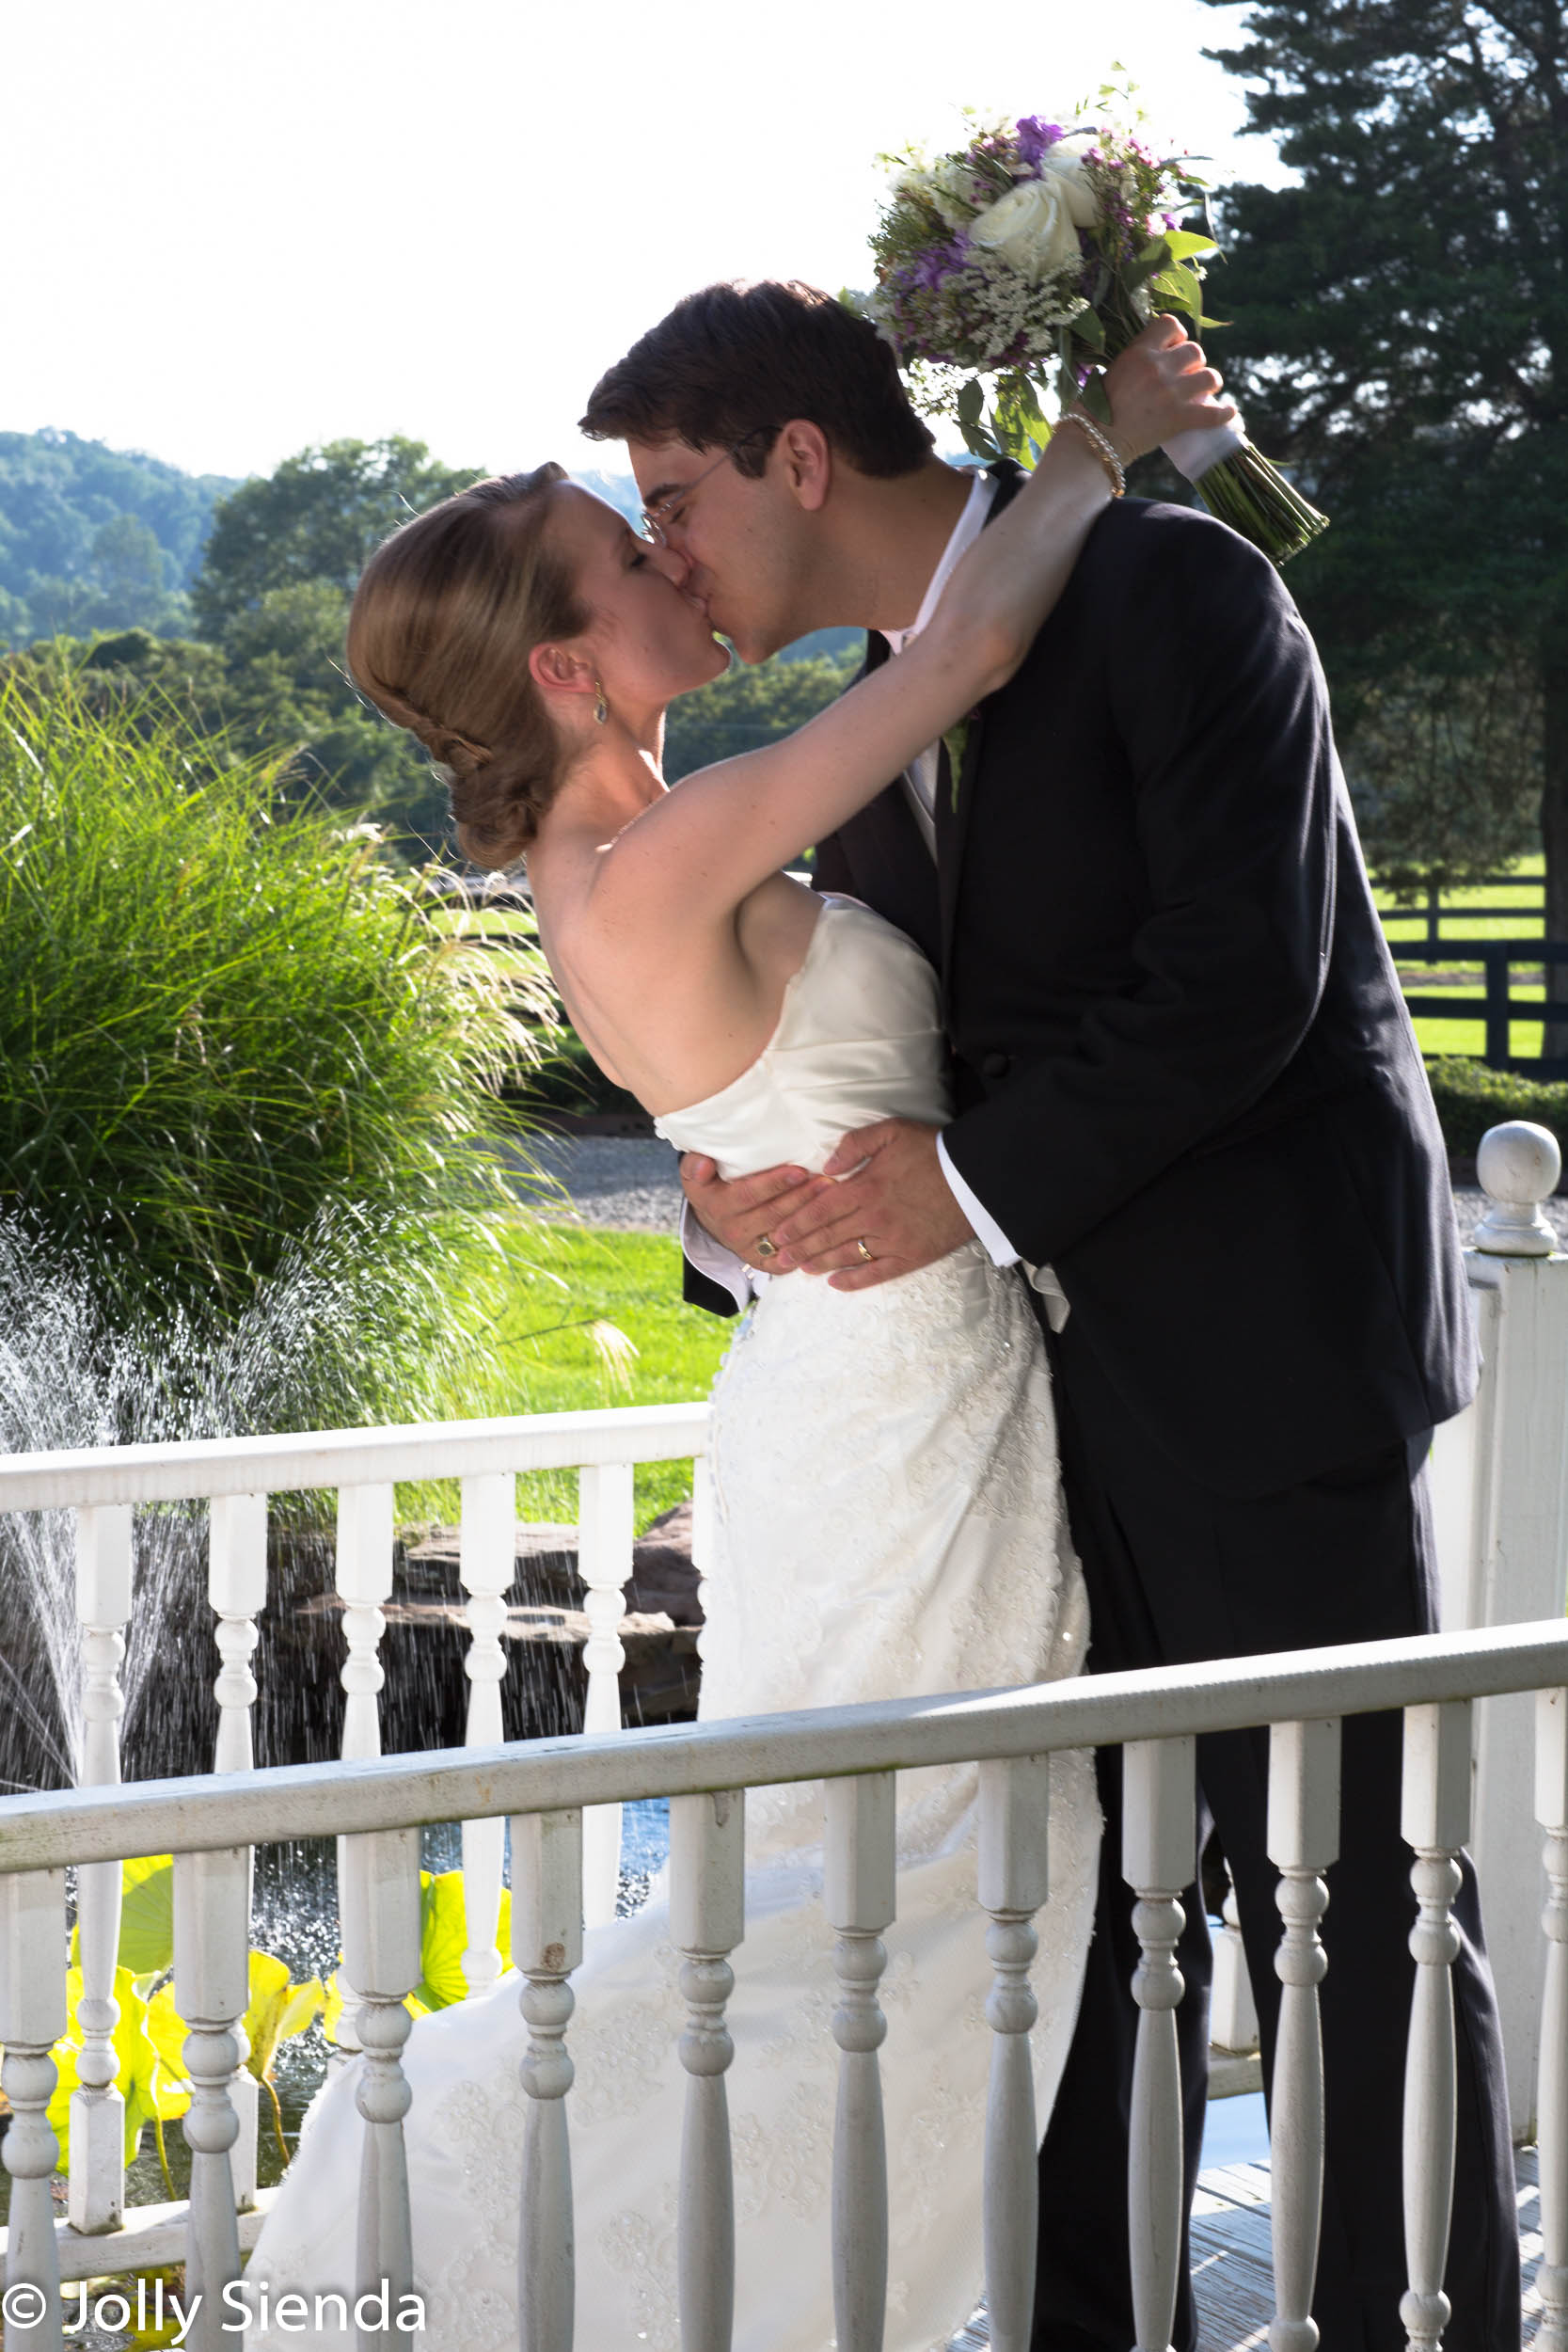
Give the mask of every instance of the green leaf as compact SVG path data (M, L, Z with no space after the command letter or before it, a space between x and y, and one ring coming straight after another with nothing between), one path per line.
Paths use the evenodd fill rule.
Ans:
M1075 315L1071 323L1072 332L1078 340L1095 351L1103 351L1105 344L1105 332L1103 324L1093 308L1088 308Z
M173 1964L172 1857L163 1854L126 1861L121 1865L121 1920L117 1963L137 1979L154 1979ZM71 1963L79 1962L79 1931L73 1924L70 1950Z
M430 2010L451 2006L467 1998L467 1988L461 1963L468 1942L463 1871L455 1870L435 1876L421 1871L421 1980L416 1994ZM499 1948L504 1957L510 1946L510 1892L502 1889L497 1932Z
M995 437L1007 453L1027 469L1033 467L1037 453L1049 437L1050 429L1028 375L1022 372L1010 373L999 381L992 427Z
M1202 281L1198 273L1188 264L1179 264L1164 272L1150 282L1150 293L1170 310L1185 314L1196 322L1202 315Z
M1212 236L1185 230L1167 231L1163 242L1168 248L1171 260L1179 262L1187 261L1196 255L1219 250Z
M948 754L951 783L951 806L956 814L958 808L970 721L966 716L944 733L942 739Z
M1105 426L1112 422L1112 411L1102 374L1097 371L1088 377L1080 395L1083 405L1096 420Z
M269 2079L279 2042L304 2031L325 2006L325 1990L316 1978L295 1985L285 1963L275 1956L253 1948L249 1955L249 2005L243 2024L250 2046L247 2066L260 2081Z
M959 389L957 401L957 415L960 424L978 425L982 415L984 397L983 385L978 377L970 377Z
M155 2118L167 2120L186 2112L190 2095L184 2086L182 2055L171 2058L172 2044L163 2033L151 2030L152 2010L161 2000L173 2017L172 2001L166 1991L149 2005L137 1994L130 1970L116 1969L112 1993L120 2011L112 2040L118 2064L115 2086L124 2099L124 2154L127 2165L136 2156L143 2126ZM81 2039L78 2012L83 1986L81 1970L73 1967L68 1973L68 2023L66 2035L53 2049L57 2083L47 2114L59 2144L62 2169L68 2164L70 2098L81 2083L78 2071ZM182 2046L184 2033L182 2022L175 2019Z
M173 1961L173 1881L172 1857L161 1856L127 1861L122 1866L121 1922L119 1950L119 1963L138 1976L170 1967Z

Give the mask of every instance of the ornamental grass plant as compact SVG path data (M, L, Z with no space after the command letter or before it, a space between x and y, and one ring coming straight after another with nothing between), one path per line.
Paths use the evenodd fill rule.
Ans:
M80 1269L120 1328L173 1310L188 1323L232 1327L320 1247L341 1299L338 1342L353 1327L365 1409L389 1412L428 1384L421 1357L471 1295L497 1221L516 1215L502 1156L520 1149L519 1080L545 1057L556 1033L553 1001L536 948L487 946L384 859L375 831L283 798L284 758L237 758L222 740L201 739L155 696L94 710L64 677L40 695L11 680L0 693L0 1217ZM311 1380L296 1361L289 1412L306 1407Z

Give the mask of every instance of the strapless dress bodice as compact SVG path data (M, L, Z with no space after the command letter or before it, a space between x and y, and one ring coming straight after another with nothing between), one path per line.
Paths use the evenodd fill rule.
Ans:
M910 939L857 900L826 895L802 964L787 984L778 1025L758 1059L719 1093L656 1120L657 1132L682 1152L696 1151L713 1157L725 1180L789 1161L814 1171L822 1168L843 1134L895 1116L944 1124L951 1114L936 974Z

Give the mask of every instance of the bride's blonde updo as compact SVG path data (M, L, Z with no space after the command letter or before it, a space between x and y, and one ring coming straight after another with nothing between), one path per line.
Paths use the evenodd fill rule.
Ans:
M357 585L347 627L347 660L355 685L391 720L413 733L448 771L458 845L474 863L496 868L525 854L562 781L565 753L528 665L534 644L580 635L591 616L546 531L548 489L568 478L561 466L549 462L531 471L484 480L406 522L370 557Z

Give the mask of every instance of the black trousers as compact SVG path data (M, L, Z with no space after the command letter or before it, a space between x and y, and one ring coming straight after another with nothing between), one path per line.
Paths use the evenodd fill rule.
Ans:
M1417 1633L1436 1629L1436 1575L1423 1471L1426 1443L1398 1444L1276 1495L1239 1502L1204 1489L1141 1437L1070 1319L1060 1337L1050 1335L1069 1518L1087 1580L1093 1672ZM1331 1900L1321 1930L1329 1965L1321 1990L1325 2073L1325 2213L1314 2310L1324 2352L1402 2352L1399 2302L1404 2288L1401 2150L1402 2077L1412 1982L1410 1852L1399 1836L1402 1719L1388 1714L1344 1720L1340 1856L1326 1873ZM1105 1822L1098 1915L1077 2029L1040 2155L1040 2241L1032 2352L1126 2352L1134 2344L1124 2190L1134 2036L1132 1897L1119 1875L1121 1754L1110 1749L1096 1758ZM1473 1871L1466 1859L1455 1911L1463 1943L1455 1966L1459 2129L1445 2352L1516 2352L1520 2342L1519 2269L1512 2153L1500 2038ZM1198 1740L1199 1850L1212 1821L1232 1869L1269 2081L1278 2010L1276 1875L1265 1853L1268 1733L1249 1730ZM1211 1952L1203 1902L1195 1883L1184 1897L1188 1923L1177 1956L1188 1988L1179 2012L1189 2210L1205 2119ZM1174 2345L1192 2352L1197 2327L1184 2254Z

